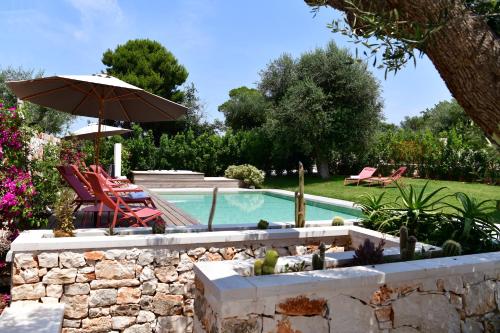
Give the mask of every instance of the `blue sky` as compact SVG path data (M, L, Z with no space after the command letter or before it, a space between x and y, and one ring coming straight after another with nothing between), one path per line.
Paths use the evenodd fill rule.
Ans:
M298 56L305 51L323 46L332 39L338 44L354 51L354 46L339 35L329 31L325 26L340 13L324 8L315 18L302 0L263 0L241 1L213 0L157 0L153 1L115 0L3 0L0 12L0 29L2 33L2 51L0 55L0 67L10 66L45 70L45 75L62 74L90 74L102 71L101 55L106 50L134 38L150 38L158 41L168 48L189 71L188 82L194 82L205 105L208 120L222 117L216 108L226 100L230 89L244 85L253 87L259 78L258 72L270 61L285 52ZM418 61L416 69L409 66L395 76L391 74L384 81L384 71L370 68L381 82L385 117L390 122L398 123L407 115L415 115L442 100L451 98L450 93L432 64L426 57ZM86 122L80 119L71 127L76 128Z

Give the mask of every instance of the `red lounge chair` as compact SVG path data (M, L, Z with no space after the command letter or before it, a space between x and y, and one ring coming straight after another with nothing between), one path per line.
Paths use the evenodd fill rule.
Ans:
M57 169L63 178L67 183L75 192L77 196L74 202L76 206L74 211L76 212L83 204L95 205L98 201L91 191L90 183L87 180L76 168L76 170L82 177L86 181L83 183L80 179L75 173L75 166L58 166ZM122 196L122 199L126 202L130 204L141 204L155 208L154 202L152 200L149 196L147 196L136 198L128 196Z
M126 178L123 179L115 178L109 175L100 164L99 166L94 165L90 165L90 168L91 172L103 175L106 180L106 181L117 184L122 184L120 185L127 184L131 184L130 180Z
M106 185L109 187L113 187L118 192L142 192L144 191L137 186L132 184L128 184L118 183L106 181ZM83 184L89 189L91 189L91 187L87 179L86 178L80 171L76 165L71 165L72 168L74 173ZM97 174L105 180L107 179L104 176L99 173Z
M385 186L394 182L401 178L404 173L406 172L407 168L405 167L400 167L399 169L394 172L391 176L387 177L371 177L365 180L364 181L370 184L373 184Z
M355 182L358 186L360 182L369 178L372 177L376 170L376 168L369 167L365 167L359 174L360 175L351 175L351 176L344 179L344 185L350 184Z
M114 228L117 222L134 221L136 222L130 226L148 226L148 222L161 220L160 216L163 215L161 211L147 207L135 209L132 209L117 193L113 188L106 188L106 185L100 177L95 173L84 173L88 180L96 197L99 201L102 209L99 213L105 212L104 206L113 211L114 215L110 226ZM121 215L120 219L118 221L118 215ZM109 192L112 196L108 195Z

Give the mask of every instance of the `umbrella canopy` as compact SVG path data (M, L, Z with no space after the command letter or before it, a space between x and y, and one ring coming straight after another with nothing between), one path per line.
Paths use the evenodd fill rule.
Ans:
M76 138L81 139L95 139L96 134L98 131L98 123L93 123L79 129L75 131L64 137L66 139ZM132 131L129 129L122 128L104 125L101 125L101 131L100 133L101 137L117 135L127 133Z
M99 143L101 131L101 123L103 119L133 122L151 122L176 120L186 114L187 108L181 105L145 91L144 90L108 75L99 74L95 75L73 75L55 76L22 81L13 81L7 82L8 87L22 100L31 102L75 115L94 117L99 118L95 147L96 151L95 158L97 165L99 161Z

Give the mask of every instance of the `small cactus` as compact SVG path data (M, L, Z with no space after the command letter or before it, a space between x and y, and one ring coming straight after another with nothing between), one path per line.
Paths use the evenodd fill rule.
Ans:
M445 256L457 256L461 254L462 253L462 249L461 244L453 240L448 240L443 243L442 248L444 257Z
M344 219L342 217L336 216L335 216L332 221L332 226L343 226L344 224Z
M259 259L256 259L254 263L254 275L262 275L263 260Z
M315 253L312 257L312 266L313 270L320 270L324 269L325 265L325 244L323 243L321 243L319 247L319 254Z
M269 222L265 220L262 219L258 222L257 227L259 229L264 229L262 230L268 229L269 225Z
M266 252L264 260L262 267L262 273L263 275L274 274L275 270L275 267L279 257L278 251L272 249L267 251Z
M415 236L408 236L408 230L406 226L402 226L400 229L400 255L401 259L405 261L412 260L414 259L415 252L415 248L417 240Z

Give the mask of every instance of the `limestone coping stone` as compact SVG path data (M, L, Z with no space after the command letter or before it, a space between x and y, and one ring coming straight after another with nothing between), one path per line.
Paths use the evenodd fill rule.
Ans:
M57 333L61 332L63 322L64 310L64 304L47 304L37 303L23 304L17 307L14 302L11 307L5 309L0 316L0 332L5 333L33 332L42 333Z
M357 207L356 207L354 202L345 200L337 199L314 195L309 194L305 194L304 197L307 200L315 202L320 203L339 206L345 208L353 209L359 211L361 210ZM294 197L294 192L285 190L273 189L255 189L233 188L219 188L219 193L255 192L268 193L280 195L292 198ZM213 189L209 188L148 188L148 190L158 193L212 193Z
M500 265L500 252L487 253L441 258L425 259L408 262L400 262L369 266L360 266L259 276L243 277L234 268L236 263L231 261L215 262L197 262L194 267L195 275L203 284L206 298L213 309L223 317L237 315L238 311L244 308L245 313L262 311L269 299L306 293L319 295L349 289L354 289L377 285L421 279L443 277L480 271L496 270Z
M99 232L103 233L105 229L89 229L81 232L80 237L70 237L54 238L51 230L30 230L22 232L11 245L11 249L7 257L11 259L13 253L18 252L43 251L58 251L63 250L121 248L143 247L186 246L212 244L238 243L281 240L301 240L314 239L328 237L347 236L352 228L360 228L353 226L293 228L279 229L257 230L222 231L206 232L159 234L126 234L114 236L98 236ZM116 232L121 232L119 227Z

